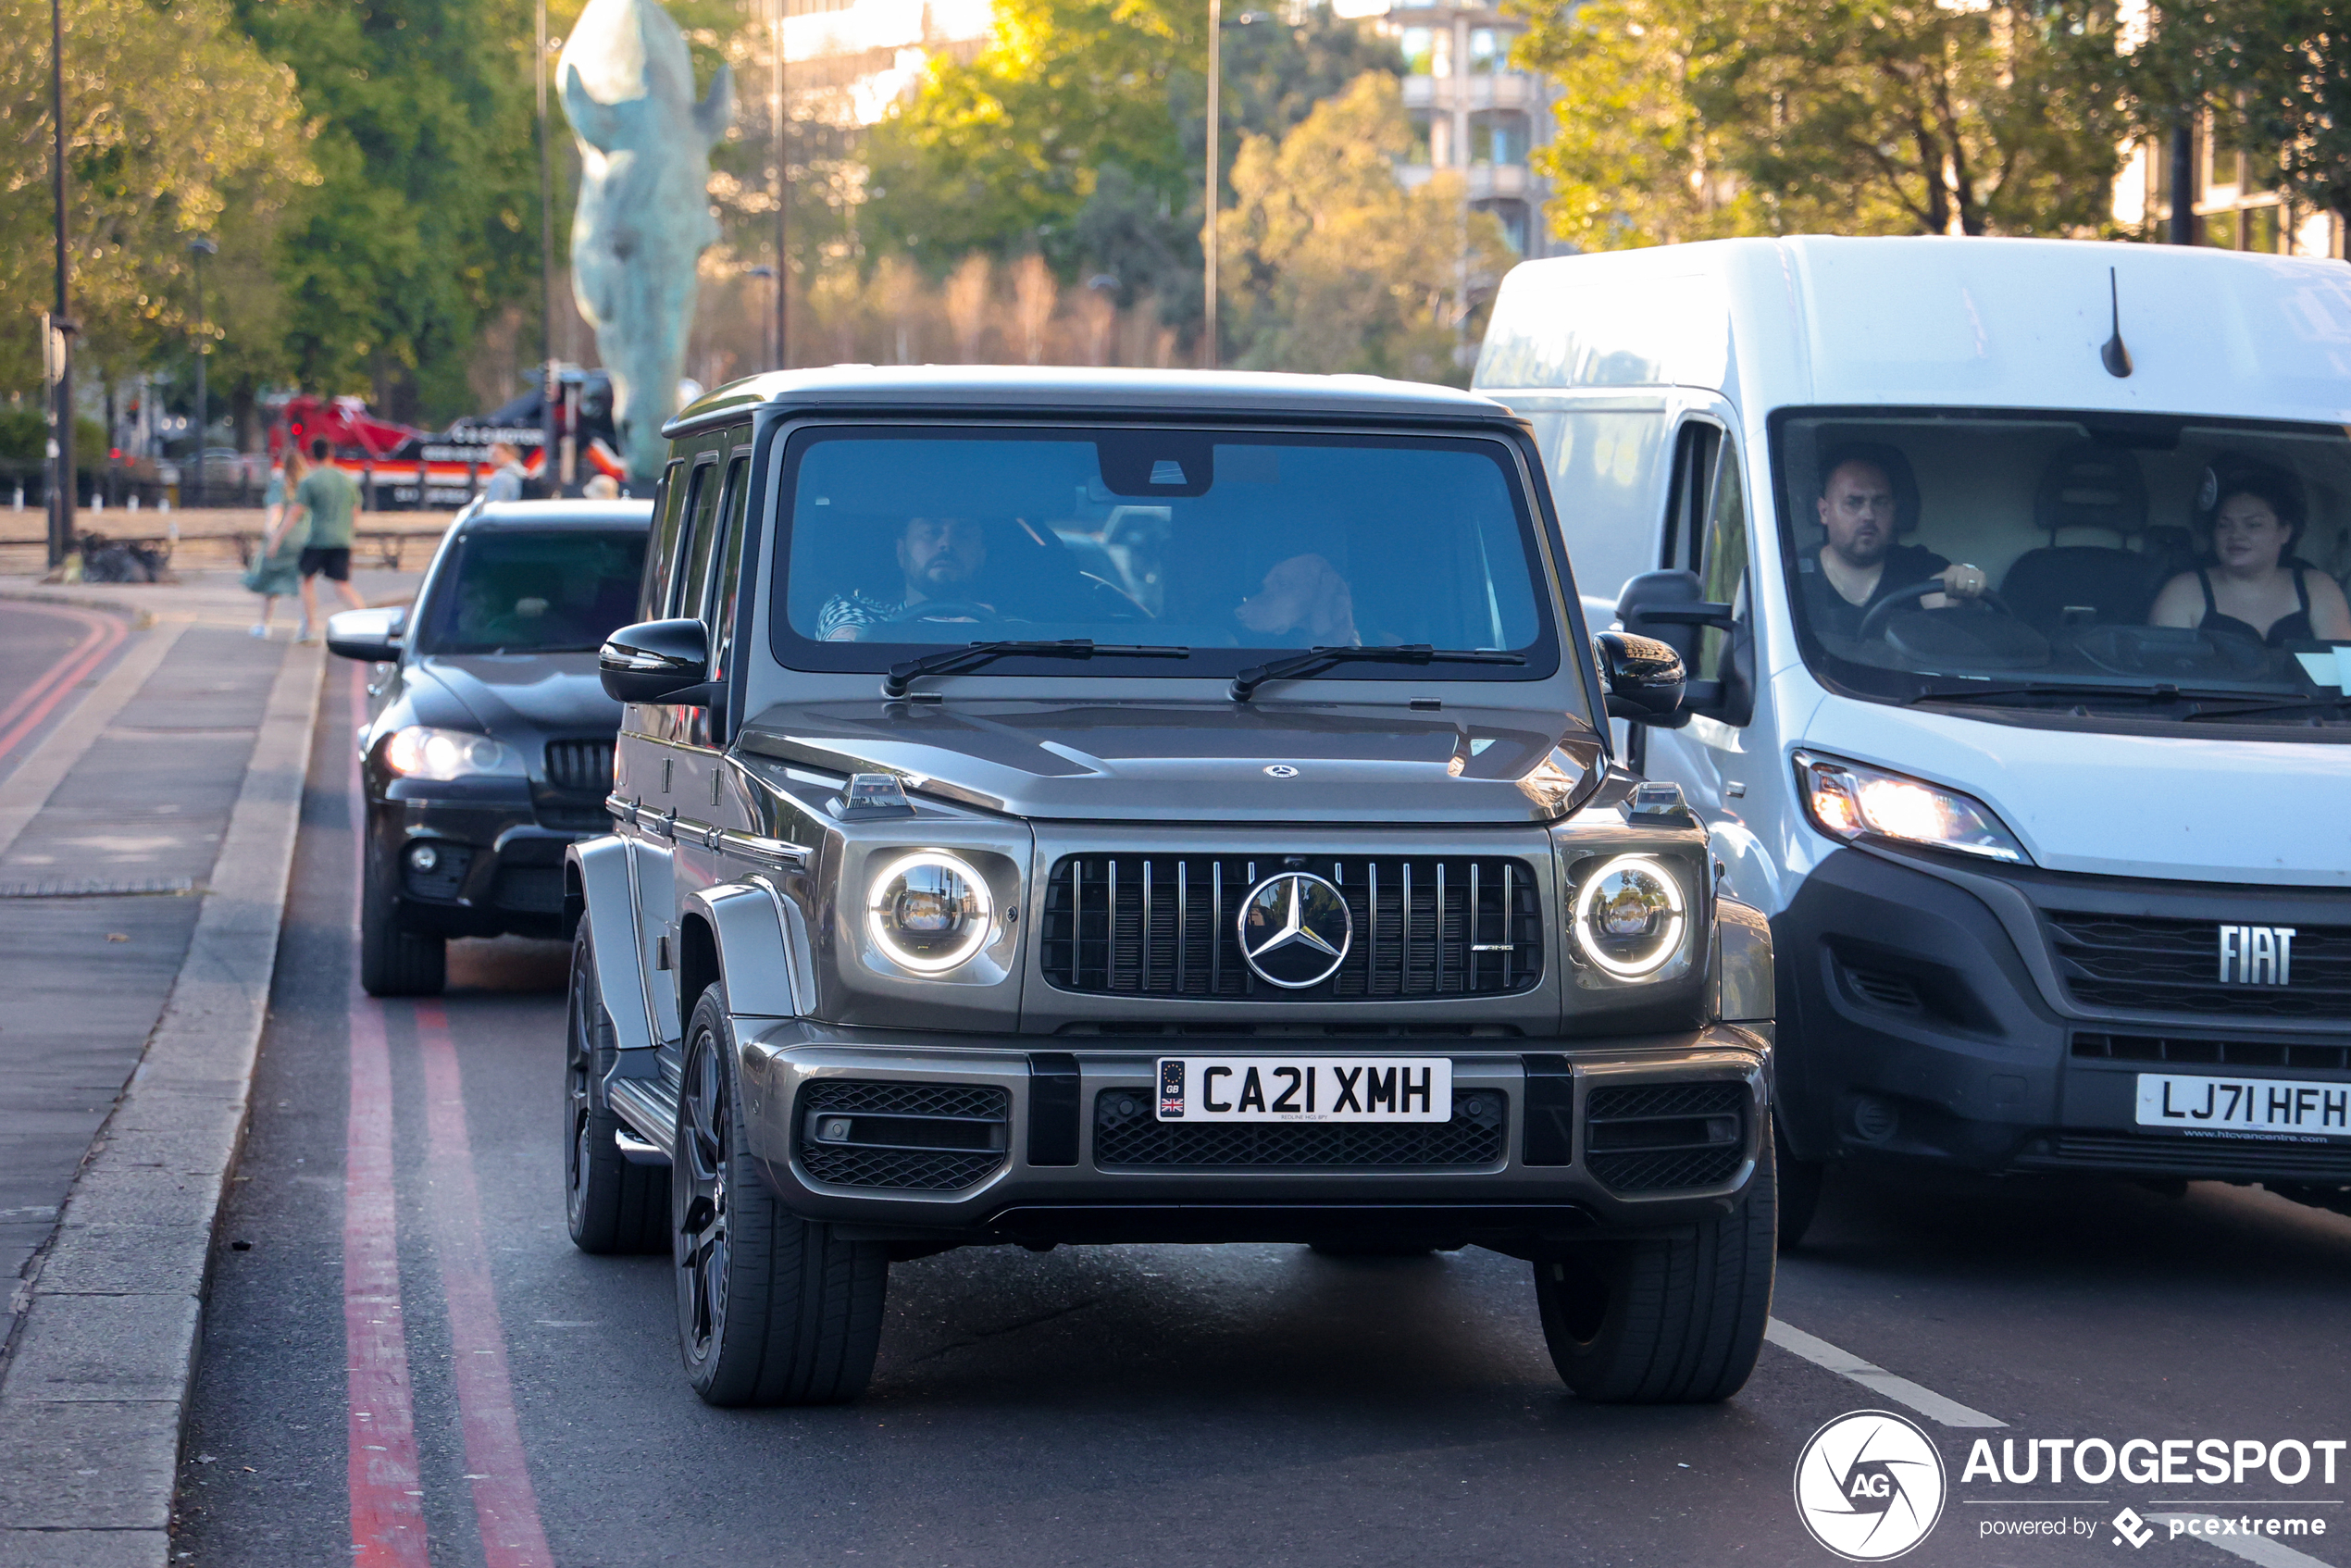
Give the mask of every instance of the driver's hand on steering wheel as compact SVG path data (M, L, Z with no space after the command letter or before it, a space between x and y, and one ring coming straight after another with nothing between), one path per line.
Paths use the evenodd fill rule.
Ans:
M1976 599L1984 593L1989 586L1985 573L1976 566L1961 563L1949 566L1936 575L1944 586L1945 593L1928 596L1919 601L1922 607L1932 609L1948 607L1954 601Z

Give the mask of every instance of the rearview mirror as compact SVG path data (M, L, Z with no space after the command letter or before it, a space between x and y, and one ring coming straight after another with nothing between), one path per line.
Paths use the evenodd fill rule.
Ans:
M698 619L679 618L632 624L611 633L598 654L601 682L609 696L623 703L709 705L715 694L709 684L707 628Z
M1677 728L1688 716L1682 710L1686 683L1684 665L1673 647L1658 640L1626 632L1610 631L1595 637L1596 649L1608 689L1607 706L1608 716L1634 722Z
M372 663L394 662L400 658L404 644L406 606L346 610L330 616L326 622L326 644L334 655Z

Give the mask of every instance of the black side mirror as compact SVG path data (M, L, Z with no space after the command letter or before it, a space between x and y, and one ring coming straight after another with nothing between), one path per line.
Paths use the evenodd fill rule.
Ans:
M599 677L607 694L623 703L709 705L716 693L708 675L709 653L707 629L699 619L680 618L632 624L611 633L599 654Z
M1684 665L1673 647L1658 640L1625 632L1598 633L1594 641L1608 689L1607 706L1609 716L1676 728L1688 717L1682 710L1686 684Z
M407 608L396 606L342 611L327 619L325 639L329 651L338 656L371 663L397 662L403 651Z
M1617 603L1617 620L1625 630L1672 646L1686 666L1695 661L1698 628L1711 628L1731 635L1733 653L1724 662L1724 680L1685 681L1684 702L1689 709L1721 716L1736 709L1736 722L1744 723L1747 702L1732 685L1733 666L1743 657L1735 651L1745 641L1735 605L1703 601L1700 580L1691 570L1661 570L1637 575L1624 584Z

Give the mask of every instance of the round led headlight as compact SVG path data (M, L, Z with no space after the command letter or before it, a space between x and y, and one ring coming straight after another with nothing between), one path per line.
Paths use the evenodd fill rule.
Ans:
M1679 882L1664 865L1649 856L1627 854L1608 861L1584 881L1575 902L1573 928L1576 950L1594 965L1615 978L1633 980L1648 978L1665 967L1681 950L1687 925L1686 903Z
M882 868L873 879L868 902L868 928L874 941L891 961L922 975L945 973L970 960L986 944L991 930L992 904L984 877L963 859L942 851L924 851L903 856Z

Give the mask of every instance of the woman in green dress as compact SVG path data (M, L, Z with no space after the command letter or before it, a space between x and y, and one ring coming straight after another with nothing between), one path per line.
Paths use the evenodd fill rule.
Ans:
M262 618L250 628L252 637L267 638L277 597L299 593L299 559L309 535L307 516L297 516L287 501L307 467L297 444L289 442L282 467L273 470L265 497L265 529L260 549L243 577L243 586L263 596ZM305 639L310 631L305 619L298 634Z

